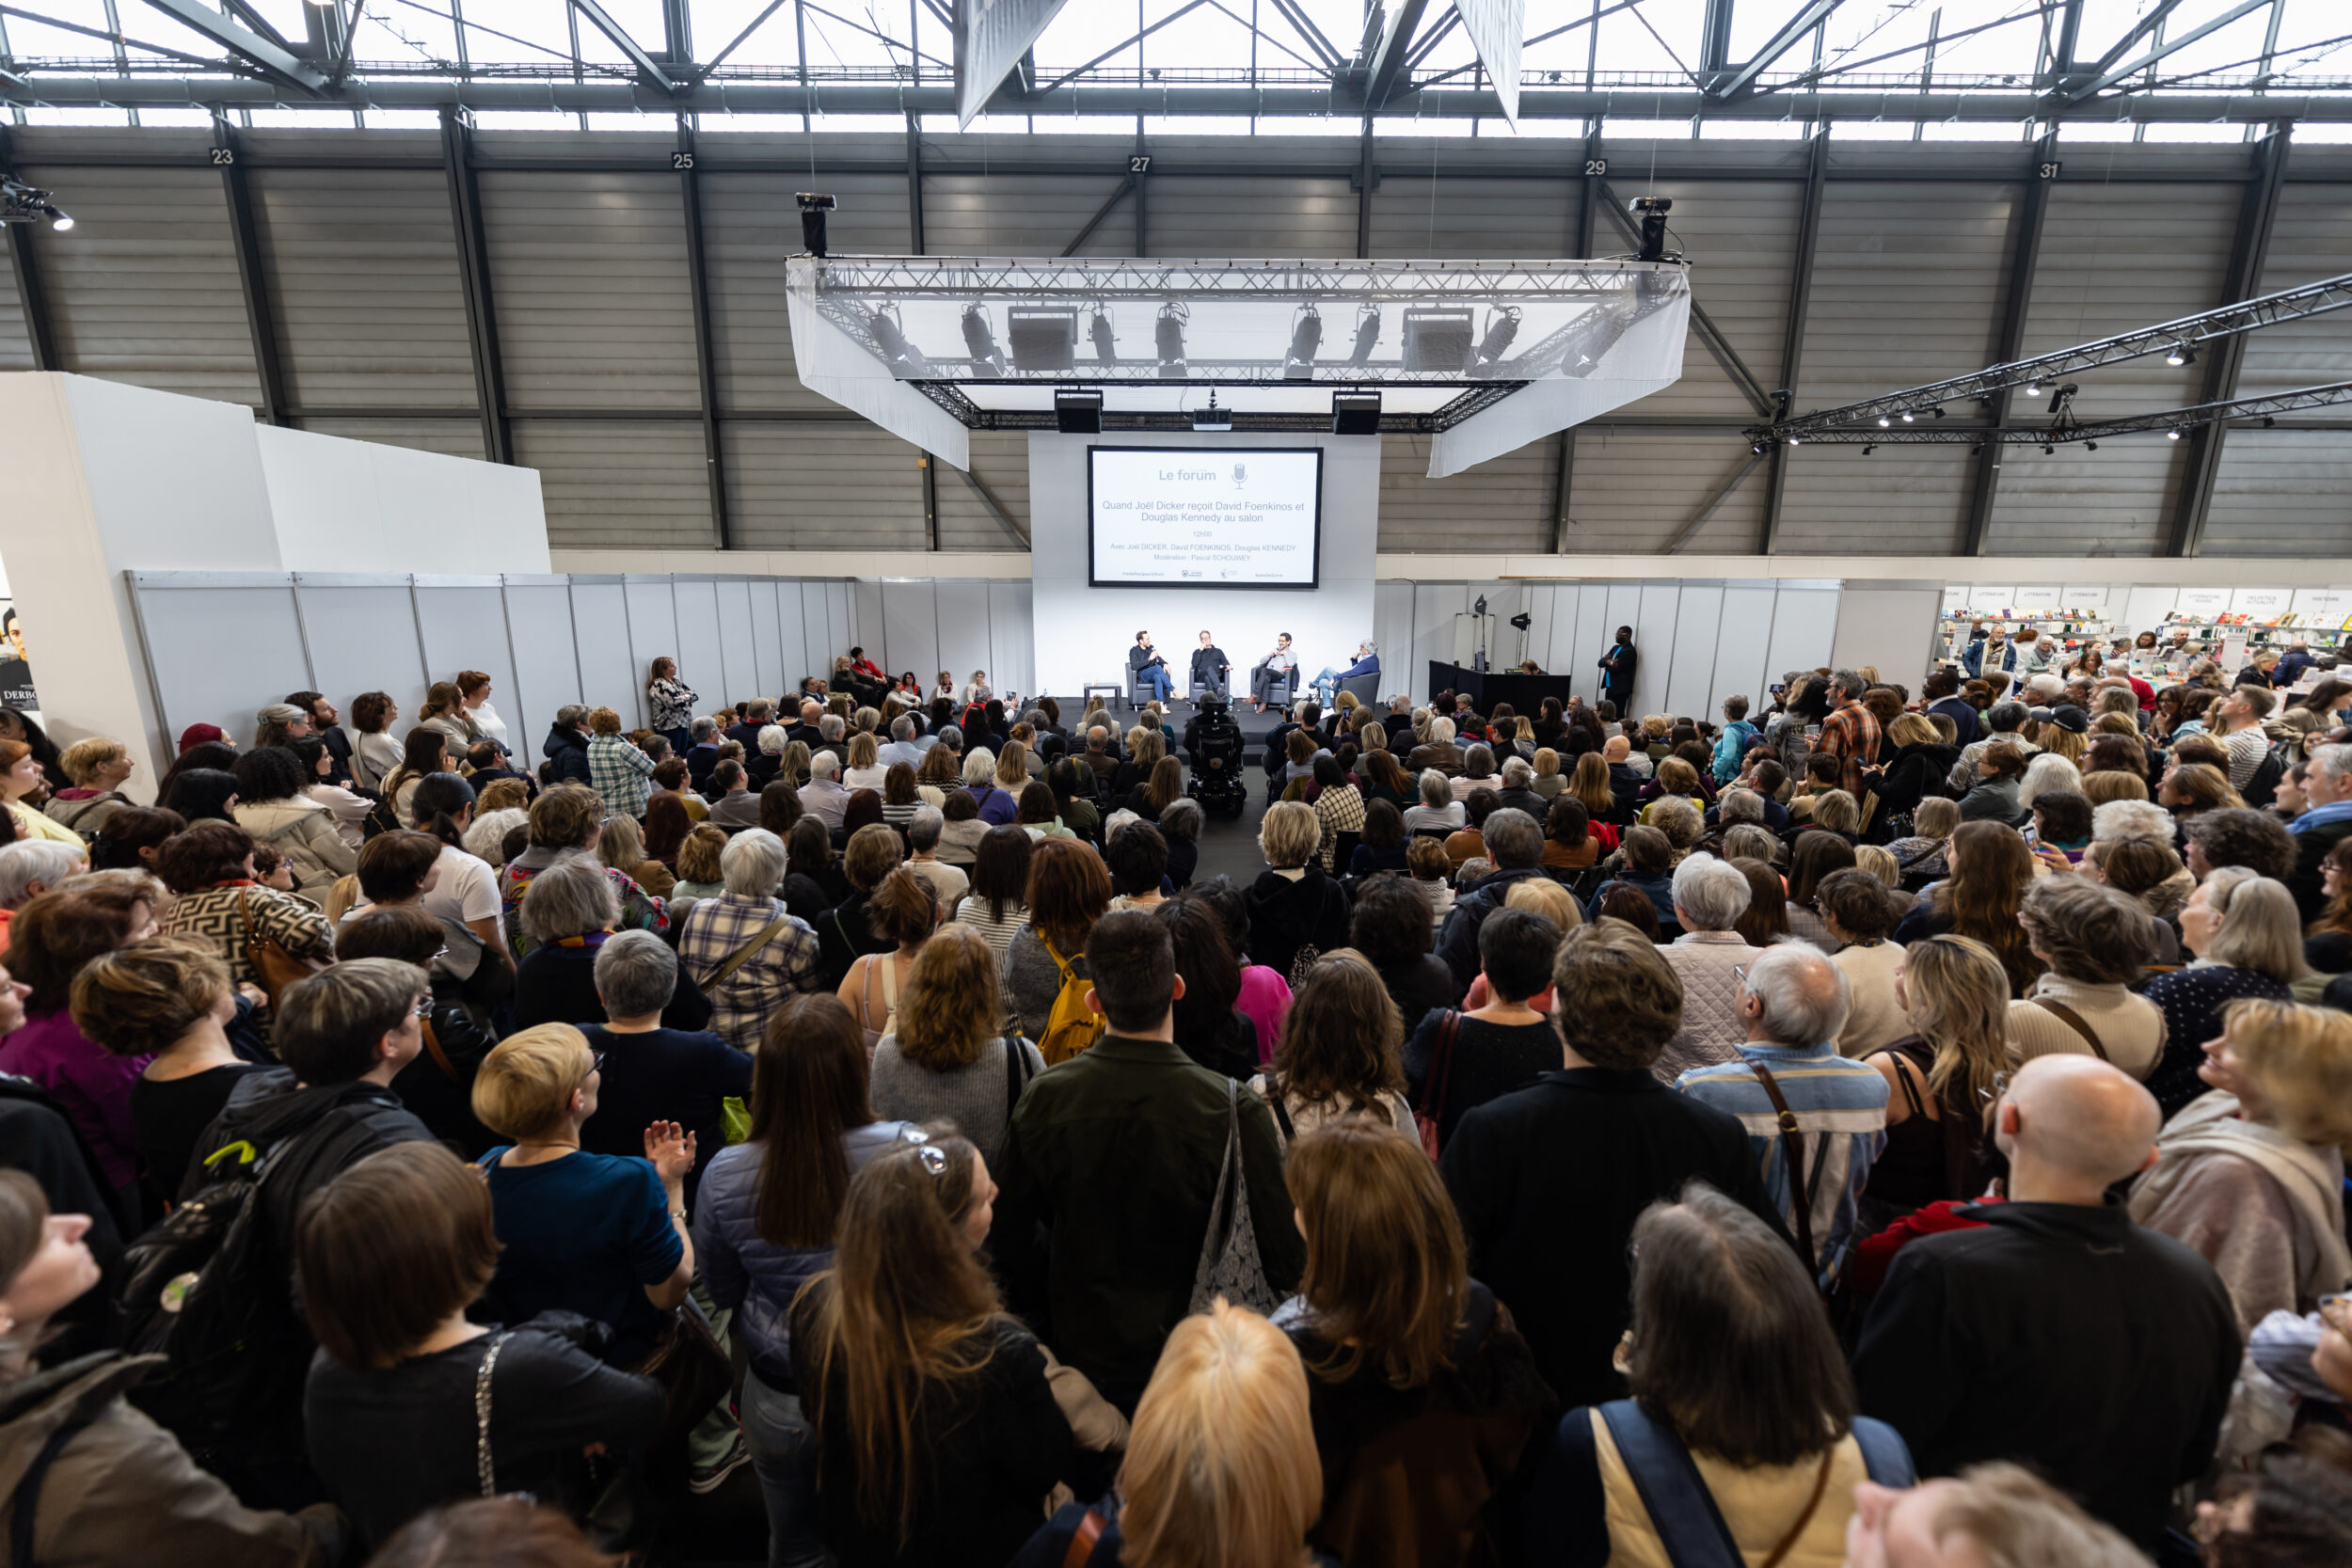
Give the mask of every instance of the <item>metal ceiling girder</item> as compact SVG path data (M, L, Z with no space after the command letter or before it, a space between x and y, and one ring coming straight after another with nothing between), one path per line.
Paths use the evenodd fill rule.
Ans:
M243 26L198 0L147 0L152 8L220 45L233 56L267 73L271 78L296 87L312 95L322 95L330 84L326 74L278 44Z
M1808 439L1825 436L1833 430L1883 414L1920 413L1939 404L1967 403L2005 388L2055 378L2165 351L2176 345L2193 345L2352 306L2352 272L2266 295L1982 371L1784 420L1747 427L1750 436L1785 439L1792 434Z
M2241 0L2240 4L2200 25L2167 40L2135 60L2108 70L2087 84L2062 95L2060 102L2076 104L2164 59L2184 47L2256 11L2270 7L2274 0Z
M1705 97L1717 102L1735 97L1753 84L1758 75L1836 9L1843 0L1809 0L1756 54L1720 83L1709 85Z
M1406 64L1426 7L1426 0L1403 0L1395 13L1387 20L1386 28L1369 60L1369 71L1364 89L1364 103L1367 110L1385 104Z
M1066 0L954 0L952 106L961 131L978 116L1063 6Z
M197 75L39 74L28 87L0 87L0 103L62 107L316 107L319 103L388 109L458 107L479 112L775 114L928 115L954 113L956 90L947 85L719 77L671 93L618 76L575 81L567 61L559 74L485 73L463 81L418 75L361 76L302 97L277 82ZM2031 93L1936 89L1776 91L1720 101L1698 92L1564 87L1529 88L1519 98L1520 119L1586 119L1636 113L1645 119L1727 119L1822 121L1885 119L2010 122L2069 118L2068 106ZM1331 119L1335 107L1330 87L1073 84L1023 102L1023 111L1039 115ZM2074 107L2103 123L2272 123L2283 118L2316 123L2352 122L2352 94L2218 91L2208 93L2121 94ZM1383 109L1377 118L1403 130L1415 119L1497 118L1502 113L1497 93L1487 87L1436 87L1424 83Z
M2064 445L2135 434L2188 429L2206 424L2275 416L2302 409L2352 403L2352 380L2267 395L2197 404L2085 423L2059 430L2038 426L1988 427L1919 424L1884 430L1843 428L1804 436L1803 445L1877 445L1897 446L1970 444L1991 440L2009 445Z
M675 93L680 87L641 44L595 0L569 0L570 4L622 52L649 85L666 94Z

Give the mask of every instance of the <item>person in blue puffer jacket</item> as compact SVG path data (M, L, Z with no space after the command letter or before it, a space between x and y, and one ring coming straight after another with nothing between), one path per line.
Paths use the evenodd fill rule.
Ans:
M820 1568L828 1560L815 1488L814 1433L803 1417L792 1356L789 1314L802 1286L834 1263L832 1242L852 1175L876 1155L893 1147L928 1141L915 1123L876 1120L869 1104L866 1051L857 1022L834 995L820 993L791 997L770 1020L755 1055L751 1137L714 1157L702 1178L692 1227L695 1252L713 1302L736 1313L730 1329L747 1343L750 1360L740 1403L743 1433L770 1520L770 1568Z
M1745 754L1759 734L1757 727L1745 721L1750 700L1740 694L1725 698L1723 707L1725 724L1716 742L1711 757L1712 771L1718 784L1727 784L1739 775L1744 764Z

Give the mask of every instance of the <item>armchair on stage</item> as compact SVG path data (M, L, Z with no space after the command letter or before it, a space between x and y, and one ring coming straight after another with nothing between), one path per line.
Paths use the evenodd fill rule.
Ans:
M1342 677L1337 681L1337 690L1354 694L1360 704L1369 708L1376 705L1381 677L1380 672L1373 671L1359 675Z

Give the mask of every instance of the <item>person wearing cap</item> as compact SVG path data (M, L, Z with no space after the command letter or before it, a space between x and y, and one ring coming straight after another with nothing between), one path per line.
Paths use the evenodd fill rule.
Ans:
M176 754L183 755L198 746L208 743L220 743L234 747L234 741L219 726L199 721L184 728L178 738Z

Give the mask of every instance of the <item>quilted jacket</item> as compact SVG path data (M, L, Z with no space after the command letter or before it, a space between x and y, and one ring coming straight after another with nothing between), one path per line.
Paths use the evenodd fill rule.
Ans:
M1745 1037L1745 1029L1737 1013L1740 982L1733 970L1756 961L1762 950L1748 943L1737 931L1697 931L1685 933L1659 949L1677 975L1684 989L1683 1025L1652 1068L1653 1073L1669 1085L1684 1071L1738 1059L1738 1047Z

